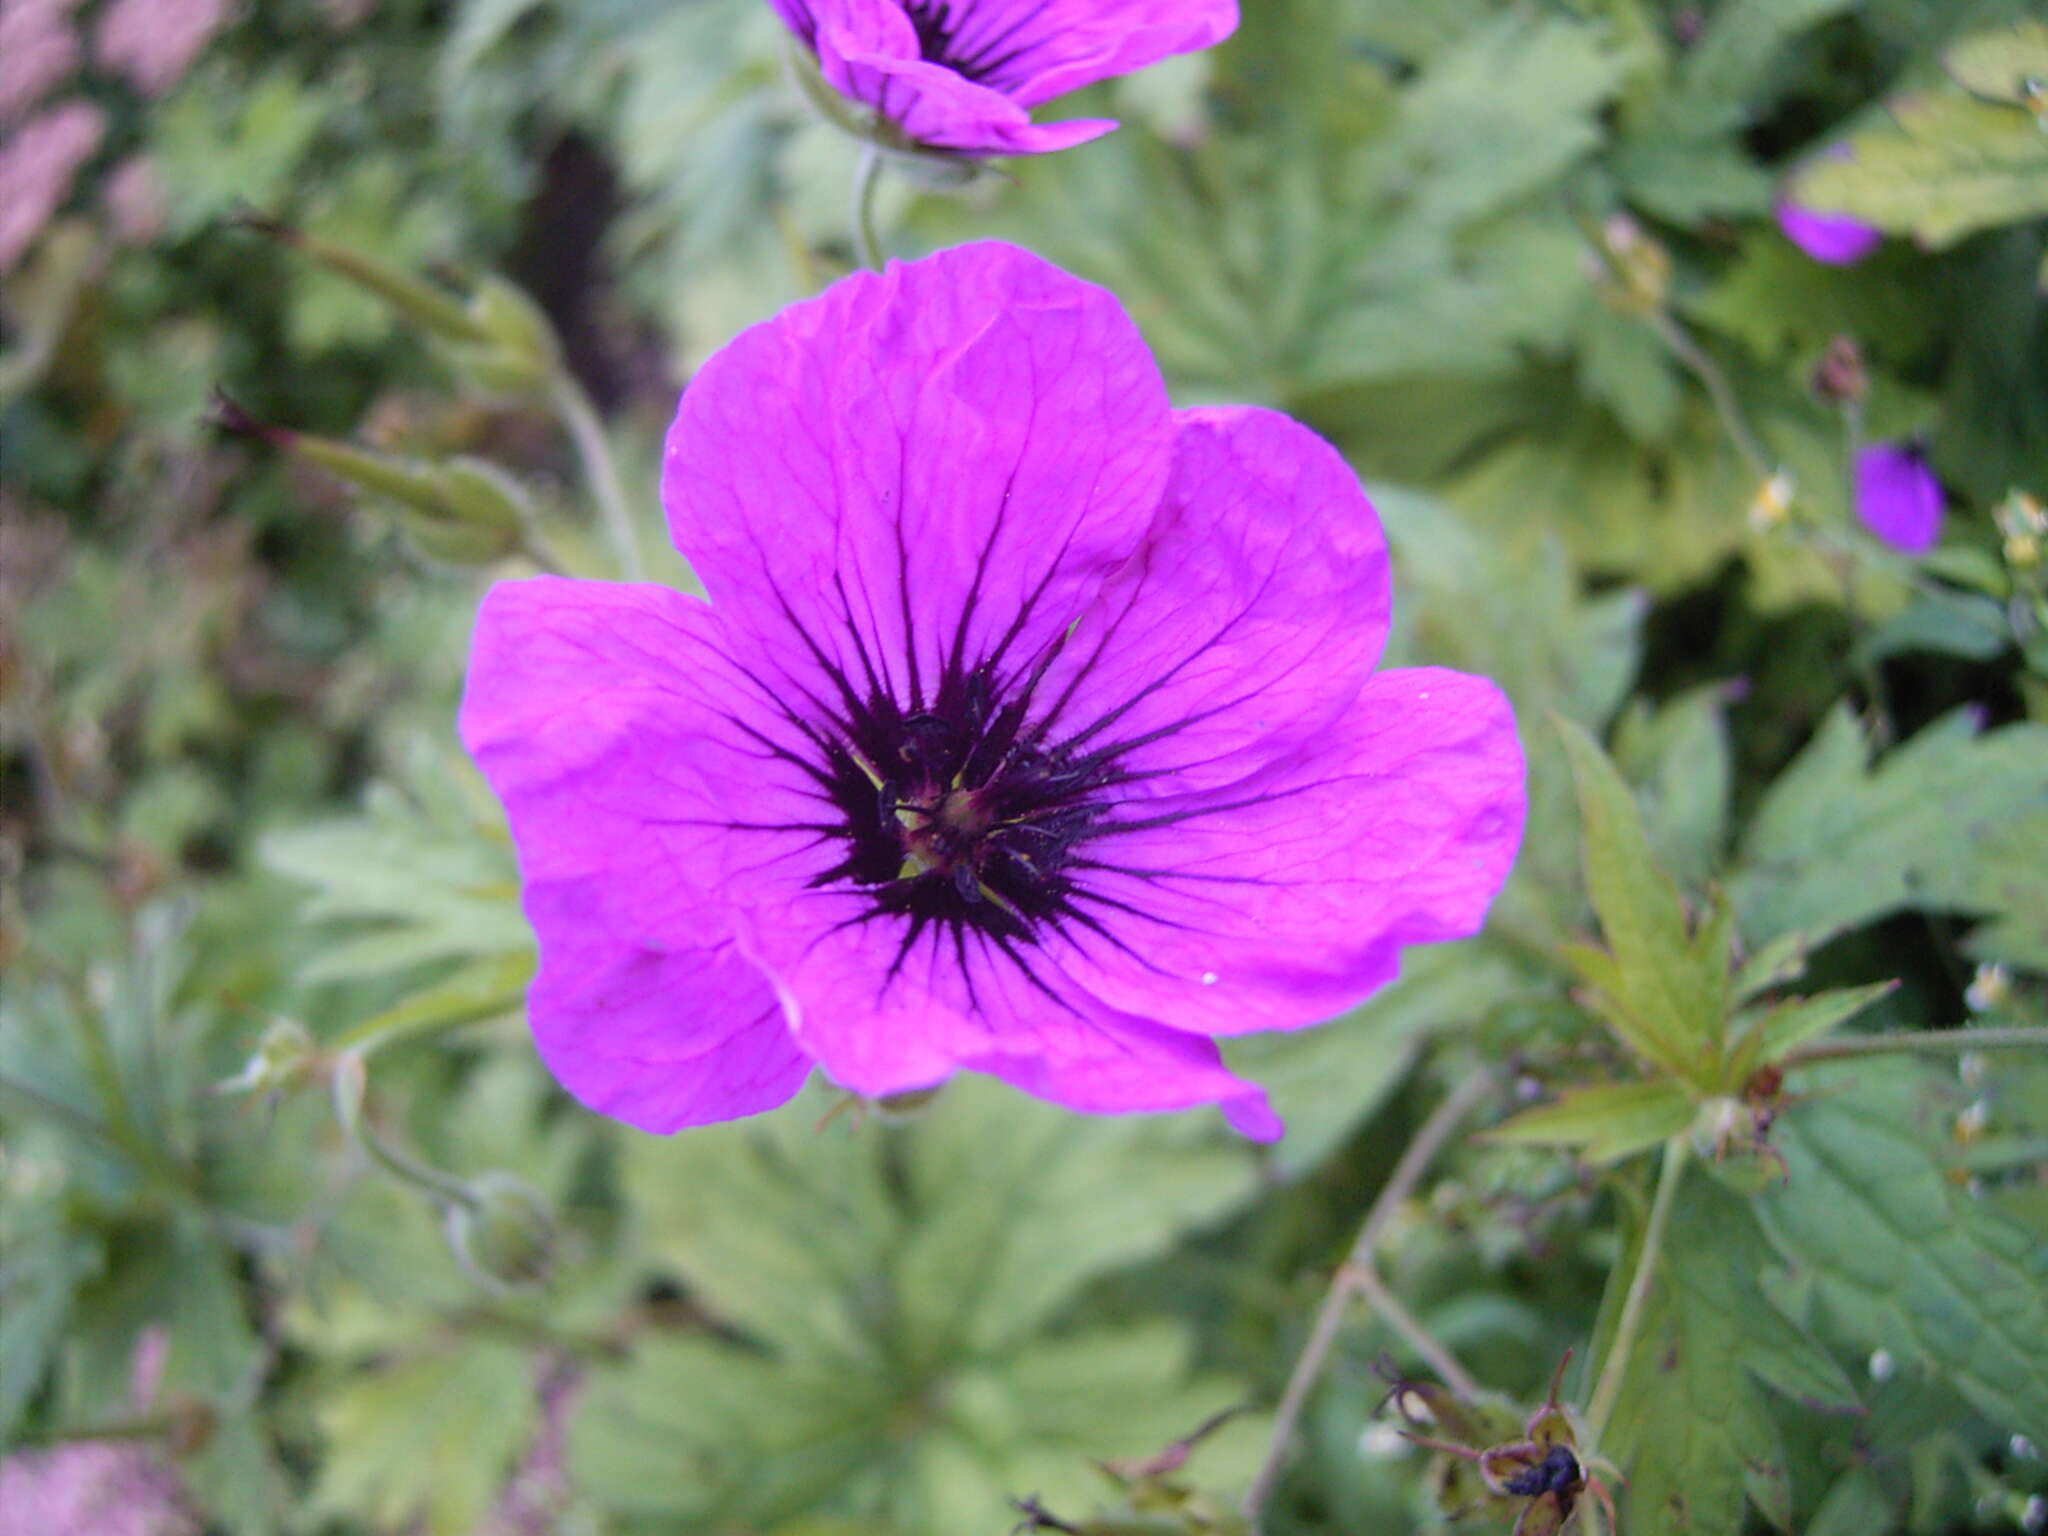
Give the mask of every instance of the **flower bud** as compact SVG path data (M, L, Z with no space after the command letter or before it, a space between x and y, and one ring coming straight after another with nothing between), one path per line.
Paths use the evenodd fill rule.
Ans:
M533 299L505 280L491 275L478 284L467 311L481 333L480 343L455 345L451 350L458 367L479 387L491 393L520 393L540 388L561 366L560 347L551 323Z
M561 367L560 347L551 323L535 302L504 278L486 276L466 301L429 282L348 247L268 219L247 216L243 224L290 247L386 303L442 343L457 368L477 386L493 394L521 393L539 388Z
M494 465L462 456L442 464L425 463L375 451L354 444L259 423L223 394L216 394L214 417L228 431L255 436L387 503L415 549L430 558L457 565L484 565L521 547L530 508L516 482Z
M494 1290L536 1287L544 1283L553 1267L558 1245L557 1227L550 1206L540 1193L505 1172L490 1172L470 1183L468 1201L449 1204L444 1229L459 1265L481 1285Z
M311 258L315 262L391 305L395 310L444 341L469 344L488 343L491 335L458 299L434 285L351 248L264 217L248 214L241 219L241 224Z
M1868 394L1868 377L1860 348L1852 337L1839 334L1830 341L1820 362L1815 368L1811 382L1814 393L1824 401L1835 404L1858 404Z

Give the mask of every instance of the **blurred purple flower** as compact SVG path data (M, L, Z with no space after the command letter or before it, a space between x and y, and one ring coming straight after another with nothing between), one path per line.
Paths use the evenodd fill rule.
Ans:
M1142 68L1169 56L1206 48L1232 34L1238 22L1237 0L769 0L789 28L816 55L823 77L835 91L875 111L913 146L965 156L1036 154L1073 146L1115 129L1114 120L1090 119L1037 127L1029 121L1029 109L1080 87Z
M126 77L147 96L161 95L179 80L228 18L234 0L116 0L102 15L95 38L95 57L102 66Z
M1845 266L1857 264L1875 251L1883 240L1882 231L1850 216L1813 212L1788 202L1780 202L1775 211L1782 232L1811 259L1828 265Z
M1916 556L1932 550L1938 541L1945 505L1941 484L1919 449L1904 443L1876 443L1862 449L1856 456L1854 471L1856 512L1867 528L1880 539L1902 553Z
M1873 253L1883 242L1883 231L1860 220L1844 214L1816 211L1796 203L1788 193L1775 204L1775 213L1781 232L1812 260L1828 265L1845 266L1857 264ZM1848 143L1836 143L1819 152L1820 159L1837 161L1852 159L1854 152Z
M7 1536L197 1536L202 1528L190 1512L177 1474L147 1449L132 1443L85 1441L40 1451L19 1452L0 1461L0 1529Z
M0 275L9 272L67 198L78 169L97 149L106 127L102 112L90 104L75 99L41 113L0 142Z
M0 8L0 126L15 120L44 98L51 88L71 74L79 62L80 48L69 18L79 0L7 0Z
M102 196L117 239L130 244L145 244L161 234L168 220L168 197L161 178L148 154L136 153L125 160L107 177Z
M1225 1069L1214 1037L1328 1019L1393 979L1403 947L1472 934L1512 865L1524 813L1523 761L1508 703L1489 681L1435 668L1373 672L1389 626L1389 566L1377 517L1336 451L1287 417L1247 407L1173 411L1143 339L1114 297L1013 247L981 243L849 279L737 339L698 373L667 440L664 493L673 538L705 580L709 603L663 587L543 578L500 583L481 611L462 710L462 735L509 811L542 960L529 1005L539 1050L565 1087L591 1107L655 1132L750 1114L787 1100L814 1066L870 1097L926 1088L965 1068L1084 1112L1157 1111L1216 1101L1247 1135L1280 1133L1262 1092Z

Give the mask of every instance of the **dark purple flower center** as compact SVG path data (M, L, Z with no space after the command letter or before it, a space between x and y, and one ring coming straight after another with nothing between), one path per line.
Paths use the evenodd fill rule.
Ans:
M843 711L837 738L823 740L828 796L843 818L844 856L812 883L857 885L868 890L876 912L908 918L912 937L929 927L972 929L999 940L1034 942L1044 926L1074 911L1073 852L1100 824L1107 806L1102 793L1118 775L1042 744L1029 724L1028 697L1001 702L991 667L951 674L924 707L907 711L885 693L872 694Z
M1528 1468L1505 1483L1506 1492L1517 1496L1538 1497L1547 1494L1566 1496L1576 1493L1582 1477L1581 1468L1571 1450L1565 1446L1553 1444L1542 1461Z
M945 66L968 80L980 82L1013 61L1021 50L1015 38L1030 19L1026 7L1018 20L981 35L970 33L974 0L903 0L903 8L915 31L922 59Z

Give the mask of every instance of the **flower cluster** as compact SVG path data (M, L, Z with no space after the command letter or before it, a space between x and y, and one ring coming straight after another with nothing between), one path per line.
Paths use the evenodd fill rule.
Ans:
M562 1083L592 1107L658 1132L762 1110L789 1098L813 1068L872 1098L927 1088L966 1068L1083 1111L1161 1110L1214 1101L1250 1136L1280 1133L1262 1093L1223 1066L1216 1037L1328 1019L1394 977L1403 947L1472 934L1514 859L1524 812L1523 763L1507 701L1489 682L1436 668L1375 672L1391 605L1386 548L1374 513L1342 458L1299 424L1261 409L1172 410L1142 337L1112 296L1010 246L981 243L850 279L741 336L687 390L667 444L664 495L672 535L707 587L708 603L664 587L544 578L500 583L484 602L461 714L463 737L508 808L542 960L529 1005L539 1049Z

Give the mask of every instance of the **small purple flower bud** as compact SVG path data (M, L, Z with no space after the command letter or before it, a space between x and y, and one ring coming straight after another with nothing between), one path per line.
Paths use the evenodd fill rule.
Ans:
M1902 554L1921 555L1933 549L1939 537L1945 502L1940 482L1917 447L1901 443L1876 443L1861 450L1856 457L1854 476L1856 513L1867 528L1881 540Z
M1852 336L1838 335L1831 340L1812 377L1812 388L1819 399L1836 404L1854 404L1862 401L1868 393L1868 377L1861 350Z

